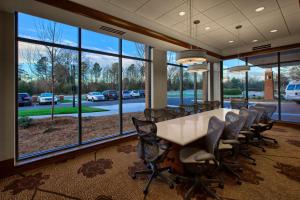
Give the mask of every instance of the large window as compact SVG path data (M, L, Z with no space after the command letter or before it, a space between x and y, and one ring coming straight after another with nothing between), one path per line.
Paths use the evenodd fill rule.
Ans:
M168 65L167 68L167 88L168 92L167 95L168 101L168 105L177 105L177 106L181 104L180 98L181 98L180 84L181 77L180 79L181 68L177 66Z
M134 128L131 121L131 115L141 119L143 110L149 106L149 93L145 89L150 90L150 75L148 68L151 62L149 57L150 47L143 44L124 40L114 37L36 17L27 14L19 13L17 17L18 36L17 41L18 49L18 61L16 65L18 76L17 82L18 90L16 96L18 114L17 119L18 130L16 140L18 160L27 158L79 145L93 141L101 140L125 133L132 132Z
M282 51L277 53L264 54L245 58L243 61L229 60L224 61L223 70L223 81L224 107L230 107L229 103L231 98L248 98L249 105L254 105L258 103L271 104L276 105L277 109L273 116L273 119L291 122L300 122L300 62L300 49L290 49L292 50ZM244 64L248 64L251 70L246 73L235 74L229 72L228 68L235 66L238 62Z

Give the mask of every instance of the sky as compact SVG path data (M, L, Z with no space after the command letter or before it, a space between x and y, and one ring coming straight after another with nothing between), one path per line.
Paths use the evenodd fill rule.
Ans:
M88 30L82 29L82 47L84 48L118 54L119 52L119 42L118 38L111 36L94 32ZM38 40L43 40L40 33L42 32L43 28L53 24L53 21L29 15L23 13L19 13L18 18L18 36L20 37ZM58 43L71 46L78 47L78 28L68 25L56 22L58 29L61 36ZM118 58L115 57L89 53L82 53L85 54L85 58L89 58L93 62L97 62L105 66L109 65L118 61ZM126 40L123 40L123 55L126 55L136 57L143 57L137 50L136 44L141 46L142 44ZM44 55L45 49L42 45L35 45L28 43L23 42L19 42L19 48L20 52L25 51L28 49L35 49L43 53ZM123 66L125 67L131 64L135 64L140 61L128 59L123 59ZM23 55L19 55L19 64L23 66L24 69L28 68L26 61Z

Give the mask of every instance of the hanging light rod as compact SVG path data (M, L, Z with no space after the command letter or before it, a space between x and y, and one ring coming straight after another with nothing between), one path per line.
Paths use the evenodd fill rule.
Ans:
M186 50L176 53L176 61L178 64L193 65L193 64L205 62L207 59L207 53L205 50L201 49L192 49L192 44L190 50ZM189 35L192 39L192 1L191 0L187 0L187 2L189 9L189 26L190 24L189 31ZM200 20L195 20L193 23L195 24L196 28L196 35L197 33L197 26L200 22Z

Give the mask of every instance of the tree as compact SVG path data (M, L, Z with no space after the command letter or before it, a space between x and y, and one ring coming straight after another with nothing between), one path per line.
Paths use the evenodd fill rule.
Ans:
M102 68L99 63L96 62L93 66L92 70L91 70L93 74L94 78L94 82L97 83L98 83L98 79L100 78L102 70Z

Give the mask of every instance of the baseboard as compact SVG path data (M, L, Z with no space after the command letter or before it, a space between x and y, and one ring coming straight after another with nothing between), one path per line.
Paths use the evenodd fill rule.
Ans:
M2 161L0 161L0 178L5 178L11 176L15 174L22 173L25 171L31 170L39 167L54 163L64 162L65 161L86 153L90 153L105 147L114 146L124 142L136 139L137 137L136 132L135 134L127 135L120 136L119 138L114 138L107 141L102 141L89 144L81 146L51 154L31 159L27 159L27 160L15 163L14 159L10 159Z

